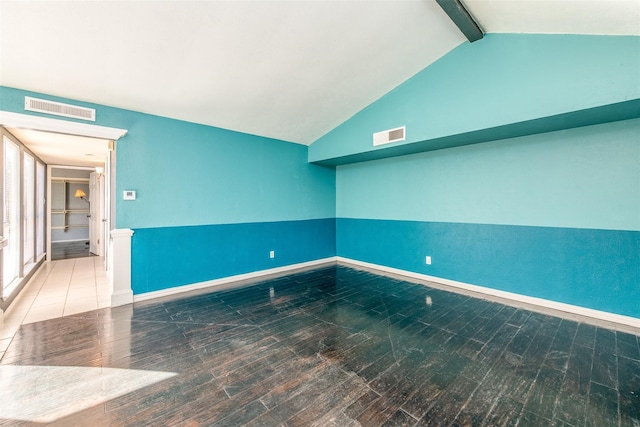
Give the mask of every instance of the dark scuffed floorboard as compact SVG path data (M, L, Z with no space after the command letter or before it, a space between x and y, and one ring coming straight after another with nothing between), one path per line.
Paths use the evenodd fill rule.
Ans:
M52 252L52 260L58 260L80 258L93 256L89 250L89 241L75 241L71 242L52 242L51 246Z
M169 372L177 375L101 400L98 396L88 404L42 423L28 417L0 418L0 426L149 426L354 426L563 426L640 426L640 343L637 336L591 326L343 267L336 266L260 282L243 288L186 297L177 297L102 310L22 326L5 352L0 365L63 366ZM0 392L3 405L16 391L25 395L23 403L26 415L32 391L21 389L21 378L17 378Z

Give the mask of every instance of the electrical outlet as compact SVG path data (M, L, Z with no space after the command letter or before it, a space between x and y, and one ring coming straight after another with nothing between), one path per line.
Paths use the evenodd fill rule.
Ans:
M269 254L269 255L271 259L275 258L275 251L271 250Z
M431 256L426 256L425 261L427 265L431 265L432 263L432 261Z

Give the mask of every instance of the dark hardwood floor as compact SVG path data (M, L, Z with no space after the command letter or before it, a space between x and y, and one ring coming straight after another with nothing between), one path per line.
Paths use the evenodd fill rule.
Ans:
M95 256L89 252L89 241L75 241L71 242L51 242L52 260L56 260L78 258L84 257Z
M85 391L77 400L78 407L47 422L59 426L191 426L501 426L638 426L640 422L640 348L637 336L575 322L338 266L276 279L244 288L107 309L22 326L0 362L2 366L112 368L169 372L177 375L114 396L88 398ZM0 397L5 404L22 392L26 400L12 404L18 415L0 420L0 425L43 425L24 415L38 403L29 397L39 391L21 390L24 374L4 383ZM54 374L39 381L54 382L63 375ZM53 387L48 399L62 399Z

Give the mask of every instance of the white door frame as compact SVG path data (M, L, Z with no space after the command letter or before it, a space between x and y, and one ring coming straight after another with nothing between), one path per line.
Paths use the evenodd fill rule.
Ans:
M83 136L116 141L127 134L127 130L96 125L66 121L62 120L16 113L8 112L0 110L0 126L51 132L72 135Z
M62 165L56 164L46 164L47 171L46 190L46 201L53 200L52 191L53 174L52 169L63 170L77 170L95 173L95 167ZM52 232L51 228L52 220L51 203L46 203L46 212L45 212L47 220L46 235L46 261L48 262L52 261L52 252L51 248L52 244L52 240L51 236ZM96 197L91 190L89 192L90 206L93 205L92 197ZM89 235L89 239L91 242L92 237L90 232ZM95 254L103 256L105 254Z

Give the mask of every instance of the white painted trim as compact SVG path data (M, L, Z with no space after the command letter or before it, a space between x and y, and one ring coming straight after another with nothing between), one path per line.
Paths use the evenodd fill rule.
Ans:
M110 251L113 255L109 278L111 293L111 307L119 306L132 303L133 301L133 294L131 284L131 241L134 231L130 229L115 229L110 231Z
M336 257L338 262L343 264L363 267L369 269L406 277L428 282L445 285L452 288L496 298L502 300L515 302L558 312L567 313L586 318L590 318L626 326L640 330L640 319L632 317L587 308L540 298L528 296L447 279L374 264L342 257ZM420 283L425 285L429 286L429 283Z
M130 229L114 229L110 231L110 236L115 238L119 237L132 237L134 233L134 231Z
M88 238L85 238L81 239L63 240L55 240L50 243L65 243L76 242L85 241L89 241L89 239Z
M80 123L63 120L23 114L4 111L0 111L0 126L45 131L63 134L75 135L105 139L112 140L116 140L127 134L127 130L115 128L100 126L94 124Z
M52 166L46 164L46 201L45 205L46 209L45 249L46 259L47 263L52 261L52 252L51 245L52 229L51 231L52 223L52 210L50 201L52 200L52 183L51 179L52 171Z
M239 282L285 273L290 273L296 270L300 270L307 269L325 264L335 264L337 260L336 256L322 259L264 270L232 276L222 278L208 281L191 284L155 291L139 294L133 296L133 301L138 302L163 297L169 296L181 293L208 288L212 291L231 288L237 286L224 286L236 284L240 286L244 284Z
M131 289L125 290L121 290L112 292L111 297L111 307L116 307L132 303L134 299L133 291Z

